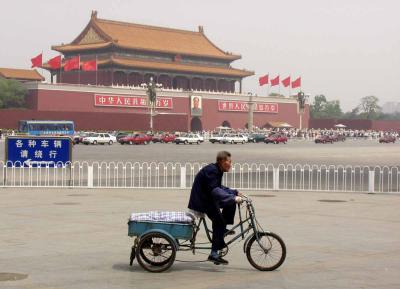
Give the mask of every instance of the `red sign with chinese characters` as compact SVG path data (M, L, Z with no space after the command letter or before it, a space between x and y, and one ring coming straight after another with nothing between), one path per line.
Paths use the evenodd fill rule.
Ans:
M130 107L147 108L147 97L131 96L107 95L99 95L95 94L95 106L121 107ZM156 108L163 109L173 109L173 102L172 98L159 97L156 101Z
M249 108L249 104L247 102L239 101L218 101L218 110L221 111L227 111L244 112L248 112ZM278 104L276 103L255 103L254 108L254 112L274 113L278 113Z

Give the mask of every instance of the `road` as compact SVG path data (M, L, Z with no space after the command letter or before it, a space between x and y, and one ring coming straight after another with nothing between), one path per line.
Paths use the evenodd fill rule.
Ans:
M246 163L301 164L325 164L348 165L364 165L371 166L378 165L399 166L399 159L395 157L400 155L400 143L390 144L380 144L375 140L348 140L342 143L326 144L316 144L311 141L299 141L295 140L287 143L278 145L261 143L255 144L212 144L207 142L199 145L154 144L146 145L123 145L115 144L111 146L105 145L76 145L73 150L73 157L75 161L134 162L195 162L206 163L213 162L218 151L227 150L232 153L234 162ZM4 142L0 142L0 160L4 160Z
M251 267L242 251L243 241L234 245L227 256L229 266L217 266L208 262L175 263L169 271L159 274L146 273L135 261L133 268L129 266L129 255L133 240L127 236L127 220L130 213L152 210L185 210L189 191L113 189L102 190L68 189L2 189L0 191L1 196L0 211L0 288L5 289L103 289L125 288L140 289L167 288L218 289L247 288L251 289L280 288L290 289L329 288L375 288L396 289L400 287L398 273L400 269L400 213L398 209L399 195L377 195L341 193L249 192L253 197L259 222L267 229L278 233L285 241L288 251L287 259L280 269L273 272L260 272ZM208 251L203 254L178 253L177 260L205 261ZM3 281L16 272L22 280L14 281Z

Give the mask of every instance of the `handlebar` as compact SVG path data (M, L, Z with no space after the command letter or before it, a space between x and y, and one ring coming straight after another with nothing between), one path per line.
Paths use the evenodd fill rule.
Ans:
M242 200L248 203L251 203L252 201L250 197L246 195L242 194L240 197L242 198Z

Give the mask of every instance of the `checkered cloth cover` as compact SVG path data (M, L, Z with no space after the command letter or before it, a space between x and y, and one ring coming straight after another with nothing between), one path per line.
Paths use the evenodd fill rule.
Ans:
M132 213L130 217L130 221L149 221L162 222L183 223L193 223L195 219L195 218L192 213L186 212L176 212L154 211L149 211L151 212L139 213Z

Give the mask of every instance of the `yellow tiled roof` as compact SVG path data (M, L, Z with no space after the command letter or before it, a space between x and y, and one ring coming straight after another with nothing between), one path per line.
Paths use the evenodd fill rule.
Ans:
M123 48L144 50L186 55L216 58L231 60L240 59L241 56L225 52L212 43L205 35L201 27L198 31L191 31L161 27L122 22L102 19L97 18L97 13L93 13L89 23L79 36L70 44L65 45L53 46L53 49L62 52L76 51L88 49L101 48L101 45L105 45L111 43L116 46ZM86 41L85 44L80 44L81 40L89 31L96 34L96 39L89 46Z
M100 65L112 62L118 65L135 68L143 68L168 71L190 72L202 74L225 75L225 76L244 77L249 76L254 74L254 72L250 71L224 67L206 66L193 65L177 62L172 62L150 61L139 59L126 58L118 57L113 57L108 60L100 60L98 64Z
M29 69L22 69L4 68L0 68L0 76L2 76L5 78L9 79L26 80L39 81L43 81L44 77L38 72L34 68L33 70Z

